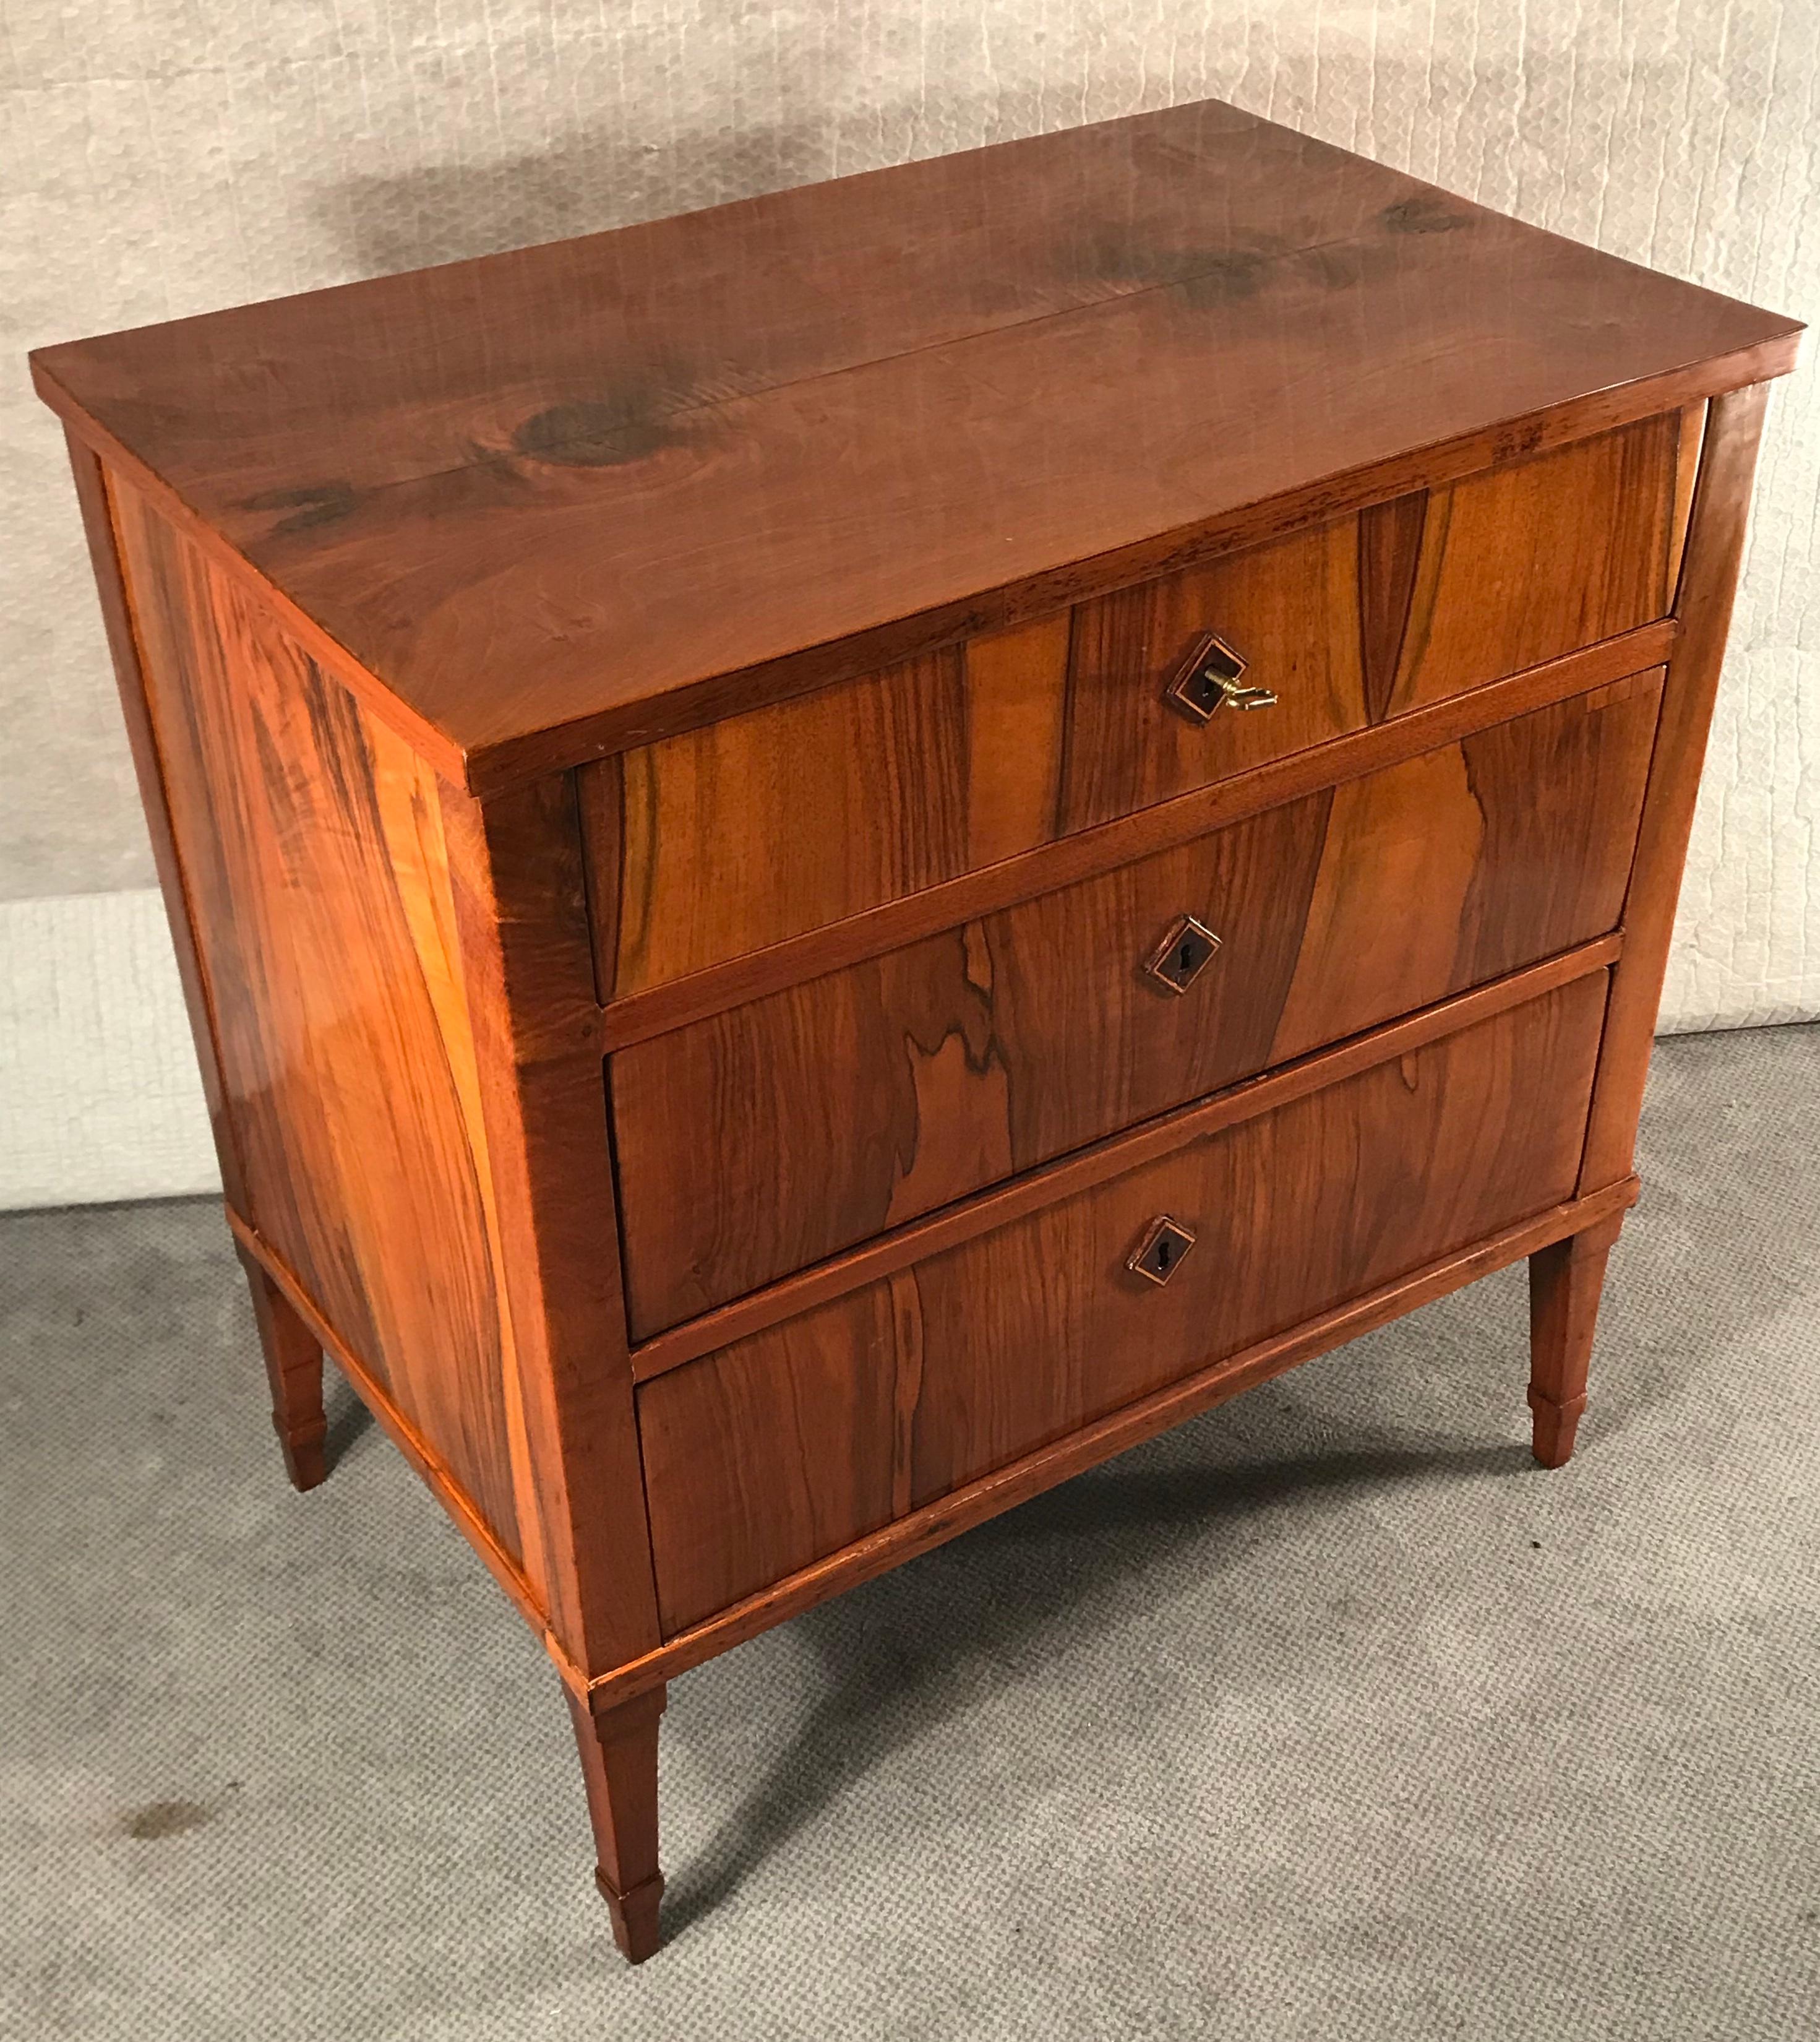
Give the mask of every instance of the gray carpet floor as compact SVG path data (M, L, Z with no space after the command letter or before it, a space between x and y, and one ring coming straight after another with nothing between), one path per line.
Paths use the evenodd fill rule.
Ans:
M1548 1475L1526 1455L1522 1274L1511 1271L1288 1377L677 1681L665 1730L668 1948L635 1973L610 1952L563 1707L539 1648L383 1438L340 1393L330 1483L304 1498L282 1482L244 1292L216 1210L192 1202L0 1219L5 1653L0 1656L0 2032L36 2038L822 2037L1645 2038L1813 2036L1820 2011L1820 1033L1792 1027L1665 1043L1646 1116L1646 1199L1615 1256L1579 1457Z

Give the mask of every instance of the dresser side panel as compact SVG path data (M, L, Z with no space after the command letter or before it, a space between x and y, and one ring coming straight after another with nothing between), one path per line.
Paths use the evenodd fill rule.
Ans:
M215 1038L220 1085L240 1166L240 1214L433 1455L501 1545L519 1557L484 1131L434 775L402 740L372 719L242 590L132 488L113 480L114 525L155 745Z

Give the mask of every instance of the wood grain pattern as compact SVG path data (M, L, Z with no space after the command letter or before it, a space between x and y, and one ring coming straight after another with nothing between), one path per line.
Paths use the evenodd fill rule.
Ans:
M1422 489L1368 507L1358 514L1359 660L1367 717L1373 723L1381 722L1390 712L1414 600L1414 584L1428 515L1429 491Z
M883 1234L655 1336L631 1350L635 1378L645 1382L1007 1223L1221 1130L1307 1096L1389 1058L1408 1054L1606 967L1623 954L1623 935L1615 932L1519 972L1401 1017L1383 1027L1297 1059L1172 1112L1166 1113Z
M177 849L192 910L223 1089L241 1167L247 1219L277 1247L323 1313L441 1458L497 1538L518 1551L500 1342L500 1313L478 1159L484 1152L433 778L399 740L373 723L128 488L114 492L115 524Z
M34 380L63 419L287 1460L300 1485L322 1474L321 1359L332 1356L546 1643L573 1708L605 1900L628 1958L658 1942L658 1727L670 1675L1299 1360L1528 1254L1536 1453L1555 1465L1572 1448L1605 1252L1637 1188L1627 1164L1741 539L1765 379L1792 363L1796 324L1642 271L1212 104L1168 111L578 242L41 351ZM1194 724L1165 698L1188 644L1210 629L1240 648L1272 706ZM1188 914L1223 939L1202 960L1178 949ZM1181 996L1144 974L1169 931Z
M1359 551L1356 521L1346 518L1289 539L1084 602L1074 609L1062 714L1058 797L1043 840L1066 836L1362 727L1368 719L1359 661ZM1253 712L1219 711L1204 725L1186 719L1166 699L1168 687L1200 633L1213 629L1250 663L1244 678L1278 694L1275 706Z
M1317 193L1356 231L1410 181L1232 106L1211 101L1162 117L1114 120L765 195L673 218L254 304L43 351L48 369L82 373L101 411L200 499L235 499L293 484L329 456L349 489L364 493L483 461L466 407L493 404L493 438L508 443L520 419L538 420L525 449L607 448L616 438L658 431L666 416L1156 288L1221 268L1223 251L1196 244L1210 204L1288 219L1286 178L1303 201ZM356 361L341 346L351 328L376 342ZM311 505L238 504L271 519ZM248 377L249 358L272 365L268 376Z
M893 1462L901 1438L898 1306L890 1281L846 1297L639 1388L639 1412L662 1627L666 1635L750 1590L888 1522L896 1505ZM920 1292L909 1292L911 1354L920 1359ZM740 1474L740 1466L765 1468L762 1482Z
M524 256L43 350L36 386L123 472L155 475L400 709L479 790L565 766L993 628L1289 529L1394 496L1778 372L1792 361L1795 323L1644 272L1223 107L1185 107L975 156L958 169L835 185L813 201L761 201L707 227L681 222ZM711 281L770 263L773 281L715 297ZM951 240L945 197L969 182L970 233ZM812 339L804 307L839 307Z
M479 1107L487 1141L490 1205L509 1309L506 1377L525 1546L563 1654L586 1675L648 1647L658 1634L613 1223L614 1196L589 943L579 821L570 775L479 803L444 784L439 792L453 903L481 1074Z
M326 1356L330 1357L379 1425L442 1507L523 1617L540 1635L562 1676L573 1688L586 1688L589 1675L574 1662L548 1627L542 1582L532 1581L520 1554L508 1549L480 1512L455 1473L326 1318L283 1256L231 1206L225 1214L238 1255L256 1263Z
M1235 1352L1568 1198L1576 1178L1606 988L1595 974L1421 1050L1370 1069L915 1267L917 1395L909 1438L912 1505L919 1505L1157 1390L1209 1359ZM659 1600L668 1635L888 1522L892 1509L897 1313L886 1284L642 1386L639 1396ZM1147 1285L1123 1266L1146 1222L1158 1211L1180 1218L1199 1237L1168 1286ZM762 1487L743 1471L764 1467Z
M676 1634L653 1651L594 1680L589 1692L599 1704L630 1698L941 1544L975 1525L1253 1386L1576 1233L1604 1224L1636 1202L1639 1186L1631 1176L1582 1198L1548 1208L1458 1252L1444 1256L1306 1322L1202 1368L1158 1391L956 1489Z
M1670 415L1422 497L1078 606L1067 629L1052 618L930 656L866 681L731 719L583 771L584 797L600 847L590 872L605 996L629 996L1069 836L1636 628L1665 613L1681 419ZM1165 699L1169 683L1199 633L1212 629L1250 660L1246 679L1276 692L1275 707L1192 723Z
M1660 675L1636 676L1127 866L620 1052L609 1061L631 1328L639 1340L892 1226L1256 1072L1585 941L1614 926L1624 893L1654 728ZM1184 995L1166 992L1141 970L1160 937L1185 912L1215 930L1224 946Z
M1475 733L1458 743L1334 790L1293 978L1275 1023L1267 1061L1280 1061L1520 967L1618 925L1662 694L1659 668Z
M609 774L621 792L621 813L609 840L621 850L619 870L591 859L590 896L613 920L597 923L597 941L616 931L616 950L605 952L603 972L613 994L647 986L951 878L971 866L967 797L972 774L964 653L957 647L900 667L857 690L826 691L583 770L592 845L599 840L600 781ZM990 690L997 708L1004 690Z
M1570 452L1501 468L1429 493L1389 703L1391 714L1456 691L1464 675L1482 679L1539 662L1665 613L1673 594L1668 576L1682 433L1682 415L1673 412L1585 442Z
M1708 409L1675 604L1681 633L1666 672L1661 721L1624 913L1628 938L1624 967L1616 974L1587 1140L1582 1184L1589 1186L1630 1170L1699 784L1744 545L1751 486L1768 396L1761 384L1717 399Z
M1070 836L691 974L615 999L602 1015L602 1046L610 1052L998 910L1203 836L1229 824L1396 764L1486 728L1660 665L1673 647L1678 627L1669 618L1322 745L1318 745ZM597 844L616 842L618 809L596 828ZM598 928L614 927L614 910L601 907L593 889ZM584 772L577 779L585 787L595 776Z

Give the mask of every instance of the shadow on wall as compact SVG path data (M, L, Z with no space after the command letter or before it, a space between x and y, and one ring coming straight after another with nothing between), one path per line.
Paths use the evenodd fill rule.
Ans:
M318 188L314 208L356 273L372 276L445 262L681 213L818 181L893 159L895 151L878 150L876 137L914 139L922 132L914 104L878 110L868 117L872 148L842 147L840 115L831 105L805 105L799 117L738 132L713 128L647 141L624 131L572 132L541 151L486 162L429 163L395 174L353 176Z

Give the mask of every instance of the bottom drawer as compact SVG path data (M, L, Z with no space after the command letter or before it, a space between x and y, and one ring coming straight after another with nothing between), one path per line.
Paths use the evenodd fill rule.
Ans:
M1604 970L1181 1148L645 1382L638 1398L659 1606L670 1635L954 1488L1222 1357L1292 1327L1574 1195L1608 976ZM1130 1270L1127 1263L1162 1214L1195 1237L1162 1285Z

